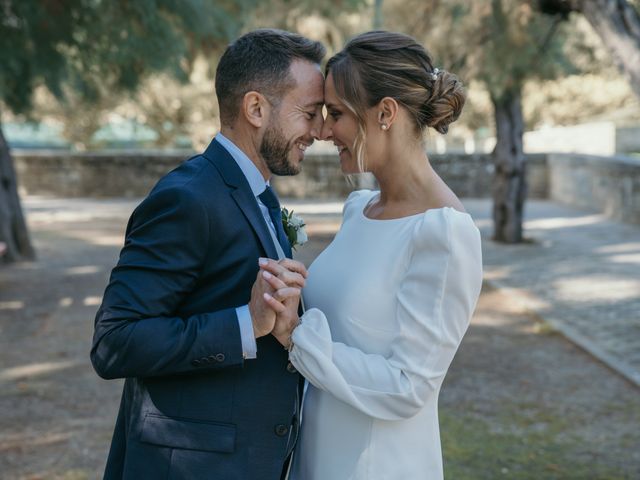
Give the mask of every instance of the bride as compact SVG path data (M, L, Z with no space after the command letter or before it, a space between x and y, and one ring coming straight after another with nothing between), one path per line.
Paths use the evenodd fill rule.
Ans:
M296 302L284 301L286 285L280 279L285 268L273 260L263 266L277 291L264 300L279 315L275 335L290 351L290 362L310 382L304 399L302 432L292 465L291 478L298 480L383 479L442 479L443 471L437 412L438 397L441 385L471 318L481 287L482 268L479 232L455 195L432 168L424 150L423 133L430 127L443 134L458 117L466 99L462 85L453 74L435 68L426 50L410 37L396 33L377 31L356 36L326 66L325 99L327 114L321 136L337 145L343 173L373 172L381 190L352 192L345 203L342 226L330 246L312 263L303 295L307 310L299 320Z

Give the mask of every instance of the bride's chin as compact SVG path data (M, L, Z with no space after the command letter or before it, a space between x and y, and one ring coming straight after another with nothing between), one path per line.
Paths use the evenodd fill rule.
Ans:
M343 174L351 174L355 173L354 169L352 168L351 161L350 157L346 154L341 154L340 157L340 162L341 170Z

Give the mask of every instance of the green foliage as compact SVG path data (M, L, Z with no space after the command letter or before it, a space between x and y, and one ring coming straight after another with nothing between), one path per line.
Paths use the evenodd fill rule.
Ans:
M329 55L341 49L347 38L364 29L369 30L372 24L369 15L370 0L271 0L262 3L255 9L252 17L247 23L248 28L274 27L296 32L322 42L327 46Z
M458 74L468 83L472 80L483 81L493 97L498 98L506 91L521 89L525 82L534 79L549 79L578 71L565 50L569 28L557 18L537 12L528 0L495 0L479 2L468 2L460 0L429 2L391 0L393 7L388 10L387 16L389 27L411 34L424 43L440 65Z
M484 18L484 23L491 33L483 59L482 66L478 69L480 78L484 80L493 96L499 98L504 91L515 90L520 91L525 82L532 79L540 80L555 78L567 73L576 73L576 70L565 54L563 47L566 40L565 32L560 23L561 19L542 15L533 10L527 2L508 0L493 0L492 14Z
M119 116L146 124L156 131L159 145L171 145L177 136L189 136L198 145L216 129L216 107L212 81L218 57L229 42L251 28L276 27L295 31L324 42L331 52L341 48L349 32L349 14L367 6L366 0L273 0L265 3L254 0L141 0L134 2L123 0L6 0L0 4L0 102L17 114L24 114L63 123L66 138L79 148L92 148L91 136L106 120L106 113L117 111ZM41 91L47 88L60 102L53 100ZM204 77L199 65L206 63Z
M586 74L564 77L559 79L542 82L528 82L523 91L523 112L527 122L527 129L532 130L545 125L572 125L596 121L613 121L621 125L640 122L640 102L631 89L628 80L615 74L610 77Z
M135 89L149 72L166 71L183 81L187 79L190 64L198 50L215 48L225 44L241 30L245 11L255 6L257 0L232 1L170 0L140 0L133 2L122 0L61 0L44 2L40 0L6 0L0 7L0 64L4 66L0 71L0 99L15 113L27 112L31 108L34 89L42 83L58 98L63 98L65 84L82 98L93 101L106 92Z

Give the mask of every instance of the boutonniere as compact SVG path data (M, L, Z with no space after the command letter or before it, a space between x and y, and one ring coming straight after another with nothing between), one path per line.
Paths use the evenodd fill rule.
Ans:
M283 207L281 211L282 221L283 227L291 247L295 250L296 246L300 246L308 241L308 237L304 228L305 224L302 218L294 214L294 212Z

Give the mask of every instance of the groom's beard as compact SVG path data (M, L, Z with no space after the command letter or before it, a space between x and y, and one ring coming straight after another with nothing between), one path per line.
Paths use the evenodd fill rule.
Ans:
M269 169L274 175L285 176L297 175L301 170L300 164L296 165L289 161L289 155L294 146L294 141L288 141L277 124L267 128L265 132L264 136L260 145L260 153L267 165Z

